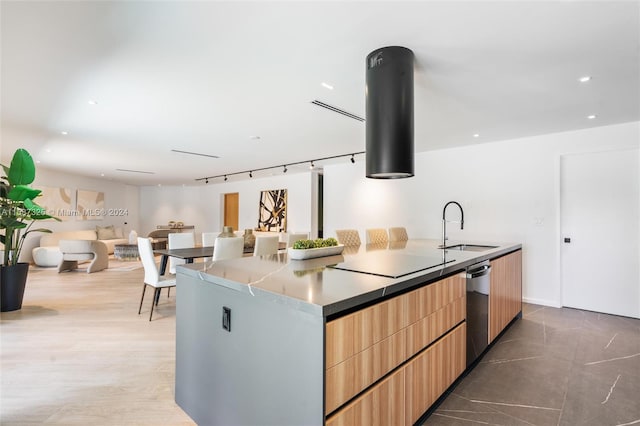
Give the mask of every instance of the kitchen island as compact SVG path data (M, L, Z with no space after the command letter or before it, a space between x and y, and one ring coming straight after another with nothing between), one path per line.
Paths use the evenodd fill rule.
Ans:
M480 251L440 250L435 240L413 240L381 246L371 245L345 249L342 255L305 260L289 260L286 254L236 259L220 262L189 265L178 269L176 328L176 401L197 423L233 425L267 424L290 425L333 424L413 424L466 369L466 346L465 269L483 260L490 260L496 271L489 300L489 337L492 341L521 310L521 246L517 244L495 244Z

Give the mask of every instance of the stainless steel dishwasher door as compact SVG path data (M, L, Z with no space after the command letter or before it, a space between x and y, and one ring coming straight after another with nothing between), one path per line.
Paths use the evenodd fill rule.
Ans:
M488 345L488 311L491 267L489 260L472 265L467 268L466 280L467 326L467 367L470 365L481 355Z

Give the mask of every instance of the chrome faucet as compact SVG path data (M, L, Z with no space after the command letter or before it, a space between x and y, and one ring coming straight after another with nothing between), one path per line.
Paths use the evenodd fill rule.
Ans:
M462 206L458 202L454 201L450 201L446 203L443 209L442 220L442 243L440 247L444 248L446 245L447 236L446 235L446 222L459 223L456 221L446 221L446 211L447 207L451 204L456 204L459 208L461 213L460 228L462 230L464 226L464 212Z

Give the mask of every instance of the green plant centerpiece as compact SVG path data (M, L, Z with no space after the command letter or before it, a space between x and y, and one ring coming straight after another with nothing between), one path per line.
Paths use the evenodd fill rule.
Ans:
M290 259L299 260L303 260L318 257L330 256L342 253L344 246L339 244L335 238L330 238L324 239L319 238L314 240L300 240L295 242L292 247L290 247L288 251Z
M322 237L314 240L299 240L294 243L293 246L294 249L308 249L337 246L339 244L335 238L328 238L323 240Z
M5 175L0 180L0 230L4 231L0 238L0 242L5 246L0 267L0 283L1 311L9 311L16 310L21 308L29 265L18 261L27 235L32 232L52 232L43 228L33 228L34 223L39 220L53 219L60 220L47 214L42 207L38 206L33 200L40 195L41 191L28 186L35 180L35 164L30 154L25 149L18 149L14 154L9 167L2 165Z

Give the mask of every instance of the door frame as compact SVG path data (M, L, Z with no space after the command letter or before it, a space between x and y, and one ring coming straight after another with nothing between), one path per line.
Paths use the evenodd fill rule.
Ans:
M221 204L220 202L221 207L220 226L221 231L225 225L226 213L226 209L227 195L236 194L238 203L237 215L236 219L238 223L237 224L237 228L239 228L239 196L240 194L237 190L236 192L222 193L220 194L221 198ZM234 229L234 231L238 231L240 229Z
M594 154L625 151L636 151L640 161L640 146L624 146L612 147L609 149L597 149L581 151L565 152L559 153L555 159L556 165L555 169L556 173L555 179L556 197L555 201L557 214L555 219L556 231L556 241L557 277L559 285L558 287L557 298L558 303L554 307L560 308L564 307L564 290L565 283L563 279L563 260L562 252L563 240L562 217L563 213L562 208L562 158L568 156L585 154ZM640 240L640 233L638 236Z

